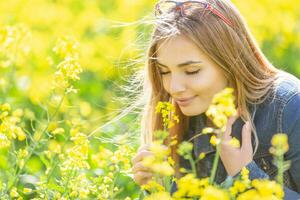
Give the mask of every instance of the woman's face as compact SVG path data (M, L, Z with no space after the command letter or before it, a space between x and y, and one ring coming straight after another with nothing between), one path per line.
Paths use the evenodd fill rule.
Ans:
M206 55L189 39L182 35L178 35L173 37L169 40L163 42L158 45L157 52L157 66L162 75L164 89L172 96L180 108L183 114L187 116L193 116L198 115L206 111L214 95L226 87L228 82L219 66L216 64Z

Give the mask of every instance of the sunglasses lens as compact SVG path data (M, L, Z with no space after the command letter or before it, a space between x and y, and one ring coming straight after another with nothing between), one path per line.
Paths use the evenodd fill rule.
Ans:
M156 13L156 14L160 15L158 14L165 14L173 12L176 10L176 3L174 2L163 2L158 5L158 9Z
M188 2L188 1L184 3L179 7L176 7L176 3L174 2L161 2L158 6L156 11L156 15L165 14L170 14L174 12L175 11L181 11L176 9L183 9L183 13L186 15L190 15L194 12L198 12L205 9L205 4L196 2Z
M203 13L200 11L204 11L206 7L205 8L205 4L194 2L187 2L183 4L183 11L185 15L191 15L196 12L197 13Z

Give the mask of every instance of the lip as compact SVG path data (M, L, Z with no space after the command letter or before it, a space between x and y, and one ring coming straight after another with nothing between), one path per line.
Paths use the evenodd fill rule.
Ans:
M193 101L196 96L192 96L194 97L184 98L178 98L176 99L175 97L175 100L179 106L187 106Z

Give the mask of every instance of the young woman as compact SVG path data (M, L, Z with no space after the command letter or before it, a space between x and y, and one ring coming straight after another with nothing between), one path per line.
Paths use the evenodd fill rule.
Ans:
M284 173L285 199L298 199L300 190L300 83L297 78L274 67L262 53L250 32L244 20L234 5L228 0L200 0L198 1L162 1L157 4L155 10L157 18L148 53L148 60L145 70L145 84L144 91L148 96L147 103L145 107L142 128L143 144L133 159L134 180L141 185L146 183L152 178L152 173L140 163L145 156L152 154L147 149L152 140L152 135L155 130L162 129L162 123L159 116L155 113L155 107L159 101L170 101L177 109L180 120L179 124L170 130L170 136L176 135L180 142L191 138L205 127L211 124L204 114L211 102L213 96L226 87L231 87L235 89L236 105L239 111L239 117L231 117L228 121L223 140L229 140L233 135L241 141L241 148L238 149L225 144L221 147L221 162L217 171L216 180L219 184L229 176L236 176L244 166L250 171L250 179L261 178L274 178L276 174L276 167L272 163L272 156L269 152L272 136L276 133L287 133L289 141L289 150L285 155L285 160L291 160L291 167ZM215 151L209 142L209 134L193 138L195 158L203 151L207 156L197 164L197 173L200 178L209 176ZM172 155L177 165L176 177L181 175L178 171L179 167L189 167L188 162L176 156L176 146L172 150ZM173 190L177 189L175 184Z

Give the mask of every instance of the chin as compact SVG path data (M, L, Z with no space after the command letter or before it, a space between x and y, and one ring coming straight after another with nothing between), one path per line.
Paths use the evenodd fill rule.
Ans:
M181 112L186 116L190 116L190 117L199 115L203 113L204 112L206 111L194 109L190 108L191 109L185 108L180 108Z

